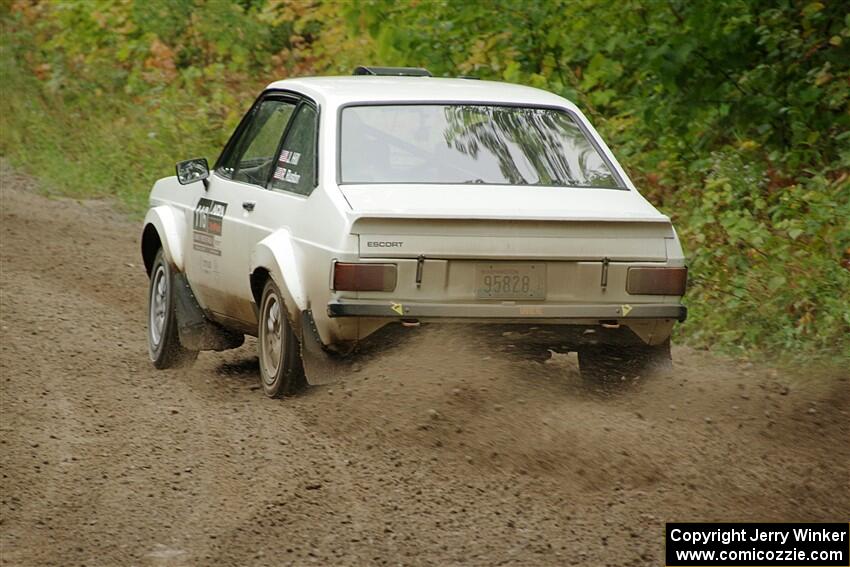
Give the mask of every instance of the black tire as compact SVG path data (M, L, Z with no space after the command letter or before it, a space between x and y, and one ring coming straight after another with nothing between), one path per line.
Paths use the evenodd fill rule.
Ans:
M629 380L672 369L672 361L669 338L664 343L652 346L648 345L633 346L594 345L581 348L578 352L579 366L582 377L589 381L600 383L609 383Z
M157 253L151 269L148 299L147 324L147 334L150 358L154 366L159 369L164 369L191 365L196 359L199 351L189 350L180 345L176 316L173 285L174 279L172 270L165 258L161 248Z
M261 384L266 395L272 398L277 398L298 393L307 386L299 342L291 327L281 293L273 280L269 279L265 284L260 305L258 327L258 349Z

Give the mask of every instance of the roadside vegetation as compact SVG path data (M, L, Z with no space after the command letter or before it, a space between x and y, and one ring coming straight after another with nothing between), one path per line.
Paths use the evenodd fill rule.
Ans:
M117 197L133 212L143 211L152 181L172 173L175 160L198 156L213 159L258 91L272 80L298 75L347 74L361 63L428 67L435 75L467 75L532 85L564 95L585 110L644 194L674 220L685 245L692 274L687 300L692 318L679 329L685 342L742 356L781 357L790 361L850 359L850 15L843 1L741 0L706 2L637 0L439 1L183 0L44 2L20 1L2 3L0 153L14 165L43 180L44 186L73 197Z

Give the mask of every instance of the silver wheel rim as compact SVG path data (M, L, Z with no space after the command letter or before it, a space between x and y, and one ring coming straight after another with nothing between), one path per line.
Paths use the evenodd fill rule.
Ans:
M149 331L152 348L156 348L160 343L164 329L167 312L167 304L168 282L165 271L164 265L159 265L154 274L151 288L149 318Z
M263 311L262 322L262 335L261 340L263 364L265 370L263 378L266 385L271 386L276 379L283 356L283 323L280 303L275 293L271 293L267 296Z

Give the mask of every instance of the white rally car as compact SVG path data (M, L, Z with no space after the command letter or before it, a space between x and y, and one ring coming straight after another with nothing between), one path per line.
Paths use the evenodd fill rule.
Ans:
M257 336L262 384L269 397L292 393L306 385L302 356L345 354L375 331L391 323L456 322L513 324L555 332L561 345L578 352L582 375L600 379L644 373L650 365L670 363L669 338L674 324L687 316L681 301L687 274L682 249L669 218L656 210L638 192L601 138L574 104L549 92L517 85L466 79L433 78L422 69L359 67L354 76L293 79L269 84L242 120L210 172L204 158L179 162L176 176L159 180L153 187L140 245L150 281L148 334L151 360L160 369L193 361L199 350L221 350L241 345L245 334Z

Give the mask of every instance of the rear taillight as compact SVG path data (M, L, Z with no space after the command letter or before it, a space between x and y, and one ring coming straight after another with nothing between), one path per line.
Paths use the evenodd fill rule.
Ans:
M353 263L347 263L335 262L333 270L333 289L337 291L394 291L397 281L397 269L395 264Z
M641 294L648 295L672 295L679 296L684 295L687 281L687 267L672 268L662 267L630 267L628 271L626 290L630 294L637 295Z

